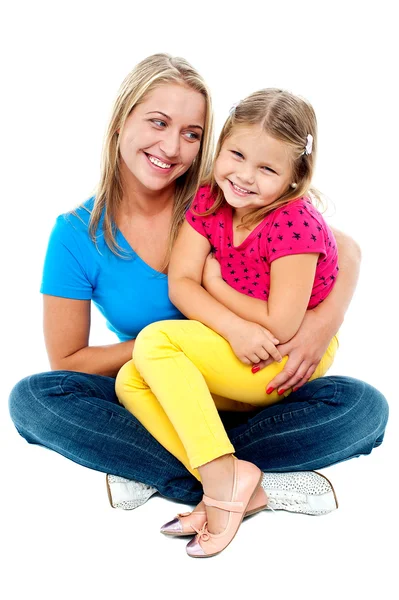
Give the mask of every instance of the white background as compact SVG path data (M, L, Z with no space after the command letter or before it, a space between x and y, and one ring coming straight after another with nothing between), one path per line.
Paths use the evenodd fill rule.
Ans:
M397 48L393 1L275 2L162 2L16 1L3 3L0 16L1 70L1 249L3 357L0 435L1 479L0 512L3 552L0 590L4 599L133 598L168 595L179 598L251 597L280 598L394 598L397 543L397 452L396 363L397 317L398 139ZM184 56L202 73L212 89L219 130L232 104L259 87L283 87L310 99L319 120L319 154L315 185L329 196L328 222L351 234L360 243L363 253L361 280L342 330L340 351L330 373L355 376L377 386L390 401L391 417L384 445L372 454L328 469L324 472L334 482L341 508L322 519L284 513L263 513L245 522L235 542L219 557L206 561L191 560L184 554L185 541L166 539L158 533L159 526L183 508L156 496L144 506L133 512L111 510L107 502L103 475L78 466L42 448L29 446L14 430L7 411L7 396L13 384L27 374L49 370L42 337L40 284L42 264L48 236L56 216L88 198L98 179L102 138L118 86L135 63L155 51ZM91 343L116 342L95 313Z

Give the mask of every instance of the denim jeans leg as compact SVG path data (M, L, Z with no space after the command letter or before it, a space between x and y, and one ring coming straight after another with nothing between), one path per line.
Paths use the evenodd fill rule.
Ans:
M249 417L246 423L234 424L229 426L228 422L234 422L234 416L225 415L225 425L238 457L256 463L263 471L276 472L298 471L320 469L357 456L369 453L382 442L388 417L388 405L383 395L377 390L364 382L348 377L332 376L318 379L308 383L283 401L261 410Z
M38 444L53 450L81 465L100 471L118 475L154 486L163 496L194 504L201 499L202 489L199 483L174 456L164 449L126 409L120 405L114 391L115 380L109 377L66 371L55 371L29 376L19 382L12 390L9 401L10 415L18 431L28 442Z
M200 484L179 462L158 443L126 409L119 404L114 391L114 379L95 375L62 371L45 373L25 378L13 388L10 398L10 414L18 431L27 441L45 446L86 467L141 481L157 488L163 496L195 504L201 499L202 491ZM220 413L238 457L255 463L264 471L287 471L319 469L370 452L382 442L388 417L388 406L383 394L366 383L347 377L324 377L309 383L283 401L253 413Z

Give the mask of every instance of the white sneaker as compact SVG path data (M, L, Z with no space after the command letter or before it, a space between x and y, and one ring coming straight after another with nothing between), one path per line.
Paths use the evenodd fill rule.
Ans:
M106 481L108 496L110 503L113 508L118 508L126 510L132 510L143 504L153 495L158 492L155 488L140 482L113 475L107 474L106 477Z
M333 486L325 476L319 473L312 471L306 472L264 473L261 484L269 499L266 509L273 510L285 510L291 512L308 514L309 515L324 515L338 508L338 504Z
M283 510L311 515L324 515L338 508L338 504L333 486L325 476L316 472L310 471L308 472L264 473L261 484L269 500L266 510ZM127 510L132 510L143 504L153 495L158 492L155 488L139 482L121 477L107 474L106 481L109 500L112 507Z

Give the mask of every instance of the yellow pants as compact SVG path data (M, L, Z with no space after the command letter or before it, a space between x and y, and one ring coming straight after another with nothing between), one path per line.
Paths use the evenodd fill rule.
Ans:
M142 330L136 339L132 359L121 368L116 379L116 393L120 401L167 450L180 460L195 477L200 480L197 467L223 455L234 452L217 410L252 410L257 407L276 403L289 393L279 396L276 391L266 395L265 387L283 368L288 358L284 357L281 363L274 363L255 374L251 373L251 367L240 362L225 339L200 322L187 320L170 320L153 323ZM334 337L311 379L323 376L331 366L338 345L337 338Z

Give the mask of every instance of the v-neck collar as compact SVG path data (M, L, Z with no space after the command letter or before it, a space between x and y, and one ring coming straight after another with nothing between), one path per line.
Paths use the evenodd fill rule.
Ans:
M137 259L141 263L143 267L153 275L160 276L166 278L167 274L161 272L156 270L143 260L140 256L131 246L122 233L118 227L116 230L116 239L118 244L123 250L127 252L130 257Z
M234 242L234 233L233 214L233 210L231 206L227 206L226 211L228 219L228 231L230 236L230 240L233 248L238 251L244 250L256 237L261 230L265 227L266 223L264 219L251 231L249 233L240 244L236 246Z

